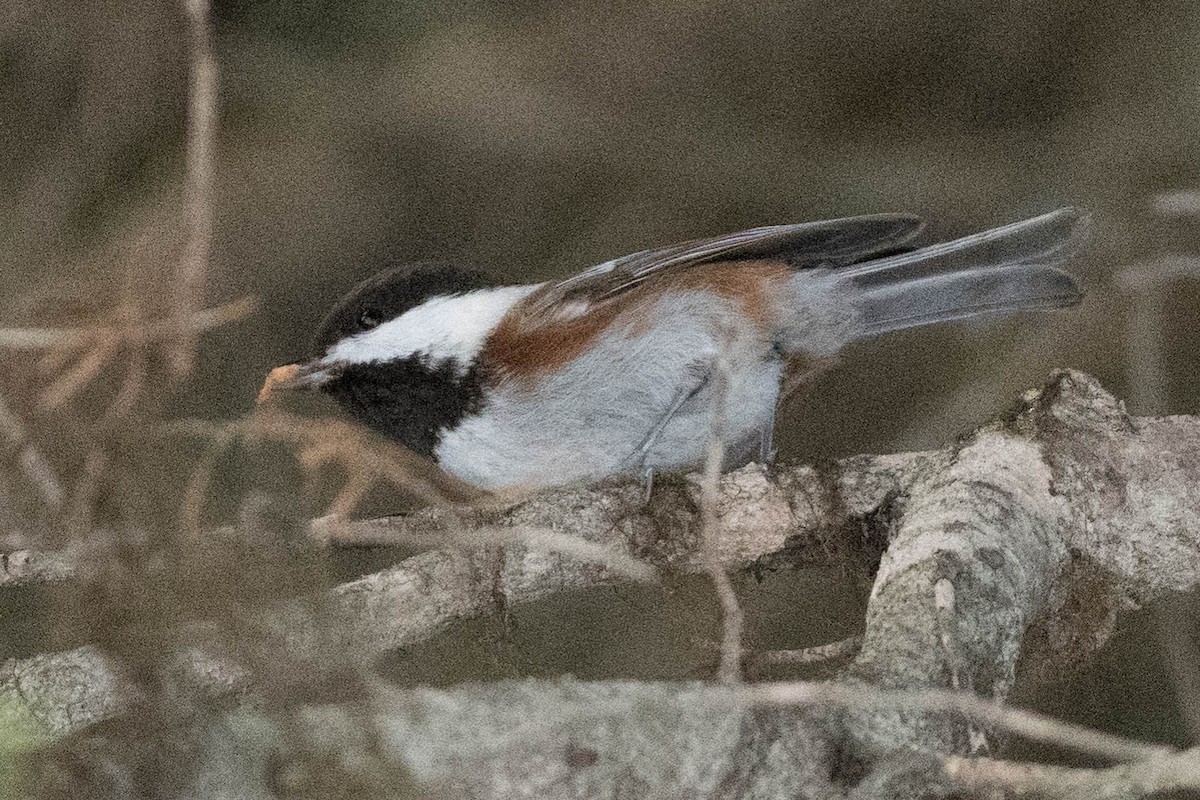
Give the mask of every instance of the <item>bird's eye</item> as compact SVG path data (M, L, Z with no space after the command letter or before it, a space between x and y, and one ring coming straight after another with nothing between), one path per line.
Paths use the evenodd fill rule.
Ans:
M360 329L365 331L378 326L380 323L379 315L373 310L367 310L360 313L357 319L357 324Z

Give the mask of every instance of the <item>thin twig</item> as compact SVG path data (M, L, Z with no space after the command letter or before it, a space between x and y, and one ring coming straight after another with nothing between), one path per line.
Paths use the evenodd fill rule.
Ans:
M344 518L328 515L311 521L309 531L311 538L322 545L350 547L403 546L426 550L451 548L504 547L524 547L535 551L561 554L582 562L599 564L616 574L638 582L656 582L660 575L654 567L613 546L595 542L548 528L495 526L426 534L412 531L398 531L387 526L385 520L379 525L361 521L350 523ZM38 550L24 549L0 553L0 586L64 580L85 567L87 555L74 546L59 550Z
M38 411L45 412L55 410L67 403L100 375L107 365L116 357L120 350L120 340L114 336L102 341L69 369L63 372L41 395L38 402Z
M173 334L179 332L186 334L199 334L244 318L253 313L257 307L257 299L248 296L216 306L200 309L185 317L176 317L150 324L145 329L148 337L154 338Z
M717 500L720 477L723 468L725 443L727 436L727 401L730 376L727 344L718 358L714 370L713 402L705 467L701 489L701 502L704 569L712 582L721 605L722 621L721 660L718 675L720 682L729 685L739 684L742 679L742 642L744 616L729 576L720 563L718 552Z
M312 536L323 543L356 546L413 546L430 549L451 546L469 547L490 546L522 546L536 551L559 553L581 561L601 564L615 573L640 582L656 582L660 576L654 567L620 550L548 528L494 526L477 528L462 532L453 531L424 534L384 527L369 529L362 523L346 526L344 518L327 516L312 521L310 529Z
M1045 800L1061 798L1128 798L1158 796L1173 796L1184 791L1200 789L1200 749L1193 749L1175 754L1163 754L1152 759L1101 769L1074 768L1055 765L946 755L941 761L944 776L973 797L1038 798Z
M108 464L108 457L102 448L94 447L87 452L80 477L73 487L67 510L70 534L79 537L87 536L91 532L94 504L99 488L101 476Z
M377 477L370 471L357 464L347 468L347 478L327 510L327 515L334 517L347 518L355 511L369 492L376 485ZM331 454L329 458L334 459L337 455Z
M50 583L65 580L73 576L78 568L77 552L73 547L57 551L38 551L25 549L8 552L0 552L0 586Z
M798 666L816 664L836 659L851 657L861 649L863 638L860 634L833 642L799 649L765 651L754 655L752 661L757 666Z
M146 382L148 371L147 360L147 354L144 349L139 348L131 351L119 389L104 416L104 422L128 416L136 407L146 386Z
M878 688L865 684L845 684L821 682L787 682L755 685L741 690L747 702L764 705L832 706L871 712L886 710L957 715L966 720L1014 734L1033 741L1061 746L1077 752L1119 762L1133 762L1178 752L1174 748L1148 744L1066 722L1036 713L1002 705L968 692L942 689L896 690Z
M184 200L184 212L187 234L184 254L178 265L174 316L179 319L189 318L202 307L213 231L213 158L218 98L218 68L211 44L208 0L183 0L189 24L191 67L188 103L187 172ZM191 374L195 356L196 336L184 331L170 351L170 363L174 377L179 380Z
M123 344L147 344L167 338L202 333L244 318L255 311L257 303L254 297L243 297L223 304L198 310L186 317L170 317L147 321L143 324L130 324L128 310L106 315L106 321L91 324L60 328L0 328L0 349L27 350L44 350L55 357L69 355L99 340L120 339ZM49 364L51 368L61 368L63 364ZM114 319L122 315L123 320Z
M18 453L19 462L28 481L37 490L48 507L55 509L60 508L65 500L62 485L50 464L35 445L28 431L0 396L0 433Z
M228 446L233 443L242 432L236 423L216 426L212 429L204 432L210 439L201 457L189 475L180 509L180 529L194 539L198 539L202 528L204 508L215 469L216 461Z
M400 446L371 440L355 425L338 420L316 420L294 416L278 409L260 407L250 416L230 422L216 423L199 420L185 420L165 426L169 432L205 437L213 440L189 477L181 512L181 523L184 529L196 533L203 528L203 510L216 460L225 447L241 438L251 441L272 441L294 446L298 463L310 471L315 471L332 462L346 468L348 478L326 512L345 518L351 514L373 483L383 481L431 506L480 499L483 492L443 472L433 463Z
M195 337L216 327L241 319L254 311L256 304L254 298L245 297L222 305L199 310L187 316L144 321L140 308L128 299L125 305L104 315L101 322L91 326L57 329L0 329L0 348L45 349L39 367L55 377L39 398L38 409L43 412L55 410L69 402L92 383L123 354L128 363L116 396L102 419L108 421L126 415L137 403L148 384L148 350L154 344L170 344L180 338Z
M82 345L89 334L84 329L67 329L19 327L17 328L0 328L0 348L15 350L40 350L68 345Z
M149 375L150 348L144 344L131 342L127 350L127 361L118 390L102 419L103 426L133 416L143 405L139 403L146 388ZM126 264L123 286L123 299L121 317L127 331L133 332L143 329L146 323L140 282L141 272L135 260L130 259Z

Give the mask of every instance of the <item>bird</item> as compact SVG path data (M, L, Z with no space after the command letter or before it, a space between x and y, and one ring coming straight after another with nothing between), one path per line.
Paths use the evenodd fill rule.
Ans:
M258 397L264 403L286 389L321 389L358 421L432 461L454 477L481 489L530 491L621 476L645 476L700 467L716 444L728 468L770 458L774 417L785 388L831 362L851 342L898 330L951 321L1073 306L1083 297L1073 276L1062 268L1084 235L1088 213L1069 207L950 241L916 246L923 224L915 214L887 213L757 228L635 252L556 280L512 286L454 265L428 261L394 267L363 281L338 302L319 325L309 359L271 369Z

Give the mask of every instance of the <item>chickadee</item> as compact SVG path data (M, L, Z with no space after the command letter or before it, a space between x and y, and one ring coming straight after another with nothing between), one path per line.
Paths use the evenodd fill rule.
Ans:
M311 360L273 369L262 388L260 401L282 388L321 388L358 420L437 462L444 470L483 489L536 488L615 475L687 468L703 462L712 436L719 437L729 464L744 463L758 450L769 452L771 430L785 372L803 375L852 341L891 331L952 320L1074 305L1082 297L1072 277L1060 269L1087 222L1084 211L1068 208L945 243L915 249L908 245L923 227L913 215L885 214L760 228L638 252L603 263L564 279L522 286L499 286L476 273L425 264L392 268L364 282L342 299L321 324Z

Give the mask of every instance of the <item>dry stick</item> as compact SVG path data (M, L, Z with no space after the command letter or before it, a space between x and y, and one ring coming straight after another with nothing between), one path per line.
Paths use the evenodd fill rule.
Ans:
M863 642L863 635L854 635L844 639L820 645L790 650L777 650L765 651L754 656L752 660L758 666L809 665L852 656L860 650Z
M219 426L212 436L200 459L188 477L180 510L180 529L186 535L199 540L205 502L215 469L216 462L224 450L241 435L241 429L237 423Z
M721 659L718 677L723 684L732 685L742 682L742 639L744 616L729 576L720 563L717 552L718 530L716 508L719 482L724 460L724 444L727 425L727 400L730 370L727 352L729 346L727 342L715 364L712 410L706 461L701 493L702 529L704 570L712 581L722 608L722 626Z
M148 372L148 355L144 348L136 348L129 354L129 358L125 373L116 396L106 412L103 419L107 422L128 416L135 408L146 386L146 380Z
M0 432L13 448L18 450L21 467L28 481L41 495L47 506L54 509L60 508L65 498L62 486L49 463L35 445L26 429L0 396Z
M397 531L383 528L377 531L364 531L364 523L356 523L352 528L345 525L346 519L335 516L327 516L311 521L310 534L320 542L362 546L413 546L431 549L457 546L467 548L486 546L522 546L536 551L556 553L587 562L597 563L620 575L639 582L656 582L660 576L654 567L620 550L550 528L491 526L472 529L468 532L447 531L430 534Z
M0 552L0 586L8 586L34 584L41 584L66 580L74 576L79 566L79 561L76 550L69 548L64 550L45 552L25 549L8 552Z
M73 329L35 328L22 327L18 328L0 328L0 348L16 350L39 350L66 345L80 345L86 342L88 335L85 331Z
M42 412L52 411L66 404L84 388L95 380L115 356L120 352L121 341L114 335L105 338L69 369L64 372L46 389L42 393L38 401L38 410Z
M39 397L38 410L44 412L62 407L98 378L115 358L125 351L129 362L116 397L104 417L106 421L124 415L136 404L146 383L148 347L157 340L197 335L246 316L255 310L255 299L246 297L218 306L199 310L187 317L143 322L135 306L128 305L121 323L61 329L0 329L0 348L23 349L45 349L41 369L58 375Z
M47 347L40 355L37 364L36 369L39 376L48 377L53 376L65 370L72 361L79 357L81 352L85 351L96 343L103 340L107 334L105 331L90 331L76 338L64 336L60 344Z
M186 420L167 426L175 432L211 438L209 446L189 477L180 516L182 528L196 535L201 530L203 509L215 464L223 449L240 438L281 442L298 448L297 459L306 469L314 470L329 462L341 462L349 472L349 478L333 502L332 511L343 518L349 515L373 482L384 481L429 505L445 505L452 502L478 498L483 493L436 469L436 465L397 445L374 445L358 430L347 423L304 419L278 410L261 408L248 417L226 423Z
M73 487L67 510L69 524L68 533L76 539L85 538L92 529L93 508L99 487L100 478L108 463L108 457L103 449L94 446L88 450L80 476Z
M218 69L211 43L208 0L183 0L189 24L191 66L188 105L188 120L184 209L187 237L183 256L178 264L174 317L184 319L199 311L204 302L204 291L213 231L213 156L218 96ZM195 357L196 335L190 331L182 330L170 353L170 363L174 377L178 380L190 375Z
M96 335L103 336L114 333L122 337L125 342L131 345L147 345L158 340L186 335L197 335L248 316L256 310L258 301L253 297L247 296L219 305L200 309L185 317L170 317L157 319L143 324L94 328Z
M1191 749L1181 753L1161 756L1151 761L1136 762L1102 769L1074 768L1055 765L947 755L941 759L943 774L958 788L966 790L971 797L1038 798L1042 800L1089 797L1106 798L1133 798L1200 789L1200 749Z
M249 435L302 447L301 460L315 466L330 460L359 465L385 481L430 505L445 505L451 502L481 499L486 493L442 471L432 462L397 444L387 443L376 444L369 440L362 429L350 423L331 420L320 422L272 409L260 409L242 422Z
M0 349L21 350L45 350L48 356L58 359L74 357L78 350L99 341L118 339L124 344L146 344L162 338L177 337L186 333L199 334L246 317L256 309L256 300L252 297L243 297L220 305L200 309L184 318L172 317L151 321L137 325L109 321L61 328L0 328ZM54 361L46 364L49 371L56 371L64 366L65 361Z
M147 383L149 352L148 343L132 341L134 332L144 327L146 323L143 306L144 300L140 279L141 275L134 259L129 259L126 264L123 285L123 307L121 315L131 341L127 351L127 364L117 392L101 420L103 425L127 417L137 409Z
M1143 743L1059 720L1041 714L1005 706L968 692L942 689L896 690L877 688L867 684L844 684L825 682L788 682L748 686L741 689L741 696L750 703L764 705L831 706L865 712L902 711L921 713L956 714L968 721L1006 731L1036 742L1058 745L1081 753L1121 762L1135 762L1176 753L1174 748Z
M487 546L505 547L518 546L541 552L561 554L583 562L599 564L619 575L638 582L657 582L660 574L654 567L619 549L549 528L492 526L461 532L446 531L428 534L396 531L380 524L377 530L369 530L369 523L357 521L350 525L345 518L328 515L311 521L308 534L321 545L413 547L428 550L460 547L466 549ZM67 548L62 550L44 551L25 549L0 554L0 586L57 581L71 578L78 570L87 568L87 557L75 549ZM188 524L194 533L200 508L189 512Z
M147 326L146 331L152 337L166 336L178 328L199 334L246 317L256 310L258 301L253 297L248 296L216 306L199 309L188 317L157 322Z
M369 470L359 465L347 468L347 479L329 506L328 515L340 518L348 518L358 507L376 483L376 476ZM315 466L309 468L314 470Z

